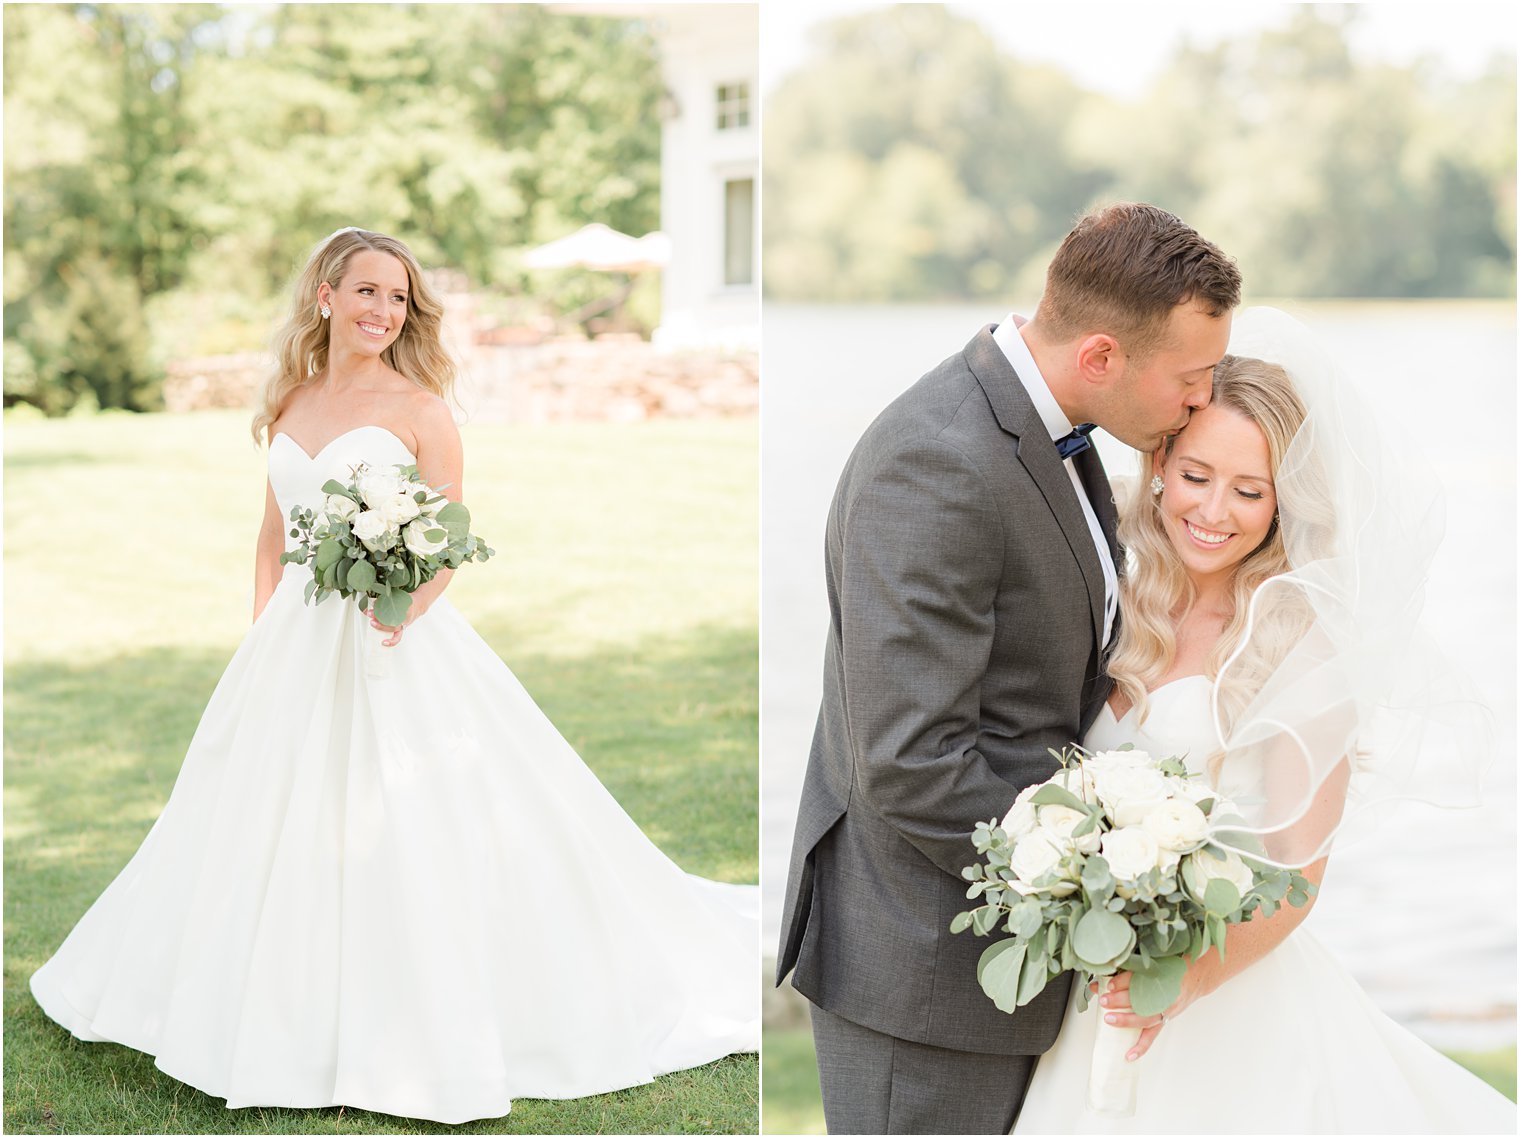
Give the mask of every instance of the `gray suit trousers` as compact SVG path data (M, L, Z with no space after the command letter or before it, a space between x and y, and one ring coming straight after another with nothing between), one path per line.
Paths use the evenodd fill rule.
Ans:
M828 1134L1008 1134L1021 1106L1039 1056L970 1053L913 1042L878 1033L811 1004L812 1020Z

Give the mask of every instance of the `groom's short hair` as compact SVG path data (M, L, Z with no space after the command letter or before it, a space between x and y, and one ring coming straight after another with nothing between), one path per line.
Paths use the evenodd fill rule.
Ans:
M1047 270L1046 288L1034 318L1052 342L1063 343L1093 332L1106 332L1117 339L1127 354L1143 359L1159 346L1173 308L1187 302L1196 302L1217 318L1240 303L1241 279L1237 265L1218 248L1173 214L1147 203L1120 202L1096 209L1082 218L1064 240Z

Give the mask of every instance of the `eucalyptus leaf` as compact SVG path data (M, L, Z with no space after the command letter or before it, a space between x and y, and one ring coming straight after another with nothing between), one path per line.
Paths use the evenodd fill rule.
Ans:
M367 561L354 561L348 571L347 579L349 588L356 592L367 593L373 589L376 581L376 574L372 565Z
M1116 914L1099 909L1088 912L1073 928L1071 939L1076 954L1086 965L1099 966L1114 963L1129 953L1135 942L1135 934L1128 922Z
M339 542L334 539L326 538L318 546L316 552L316 566L319 571L325 570L336 563L343 555L343 548Z
M977 971L979 982L983 990L1000 1010L1009 1013L1014 1012L1018 1006L1019 980L1027 950L1023 942L1016 939L1008 939L990 946L979 959Z
M404 621L412 601L411 595L399 590L393 590L375 600L374 615L381 624L391 627L399 627Z
M1153 958L1145 967L1133 969L1130 990L1131 1005L1136 1015L1147 1016L1158 1015L1177 1001L1181 994L1182 982L1187 970L1187 963L1178 955Z
M1210 914L1205 918L1210 930L1210 939L1217 951L1222 961L1225 957L1226 923L1223 918Z
M452 502L441 508L436 516L435 521L445 527L451 539L463 539L468 533L470 521L470 511L460 502Z
M1213 878L1208 881L1204 894L1204 904L1207 912L1220 916L1227 916L1235 912L1241 905L1241 895L1237 886L1232 882L1223 878Z
M1052 784L1048 784L1041 787L1028 801L1035 805L1062 805L1086 813L1090 811L1090 807L1074 794L1062 787Z
M950 927L950 932L953 934L961 933L971 926L972 919L972 915L969 911L958 913L952 921Z
M1017 986L1017 1005L1022 1006L1027 1005L1043 991L1049 981L1049 970L1043 957L1036 959L1026 954L1021 970Z
M1112 889L1114 882L1108 862L1100 855L1095 854L1088 857L1082 869L1081 876L1082 887L1096 900L1098 895L1106 893Z
M1008 911L1008 931L1015 935L1027 938L1033 936L1040 926L1042 919L1042 907L1038 901L1025 900L1011 906Z

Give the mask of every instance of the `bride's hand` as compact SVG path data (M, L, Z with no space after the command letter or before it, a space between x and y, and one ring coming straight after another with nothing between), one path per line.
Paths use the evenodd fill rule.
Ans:
M372 609L366 614L373 628L379 631L391 633L389 637L381 642L383 647L393 647L399 644L404 630L426 611L422 606L416 603L414 597L414 602L409 608L401 626L388 626L379 622Z
M1197 999L1213 990L1215 983L1209 961L1217 958L1206 953L1202 961L1190 961L1183 978L1180 998L1158 1016L1141 1016L1133 1013L1129 993L1131 973L1122 971L1111 977L1098 1002L1106 1022L1120 1027L1137 1027L1142 1031L1134 1047L1127 1053L1126 1058L1132 1062L1144 1055L1167 1022L1174 1019ZM1094 994L1099 993L1101 981L1096 981L1089 985Z

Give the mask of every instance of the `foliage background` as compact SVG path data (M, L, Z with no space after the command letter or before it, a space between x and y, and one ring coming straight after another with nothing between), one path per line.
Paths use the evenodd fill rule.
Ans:
M527 291L521 252L595 220L636 236L657 228L661 85L654 41L640 20L561 14L536 5L193 5L7 4L4 15L4 271L5 405L28 402L54 414L78 405L155 409L164 365L172 357L261 349L281 307L281 290L322 235L351 223L404 235L423 265L460 270L474 287L496 291L508 308ZM606 288L592 273L535 275L533 288L556 311L570 310Z
M1183 45L1138 99L1123 99L1085 88L1057 66L1014 58L978 23L935 4L905 4L837 18L813 28L811 60L782 79L765 103L764 242L766 296L778 300L870 302L1031 298L1040 294L1045 266L1076 217L1101 200L1153 201L1178 214L1236 257L1255 297L1514 297L1516 95L1514 54L1495 51L1484 74L1460 81L1428 62L1370 64L1353 59L1347 35L1359 17L1356 5L1295 4L1288 23L1204 47Z

